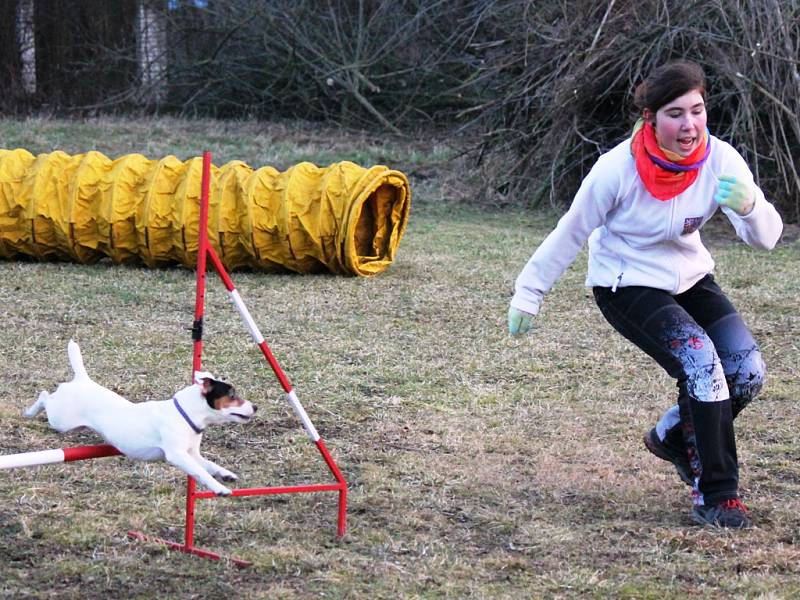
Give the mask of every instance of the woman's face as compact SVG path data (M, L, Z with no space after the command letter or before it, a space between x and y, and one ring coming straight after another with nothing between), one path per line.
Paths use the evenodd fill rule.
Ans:
M692 90L659 108L654 115L651 111L646 110L644 116L648 120L654 125L656 135L661 146L683 157L690 155L702 142L706 129L707 118L703 96L699 90Z

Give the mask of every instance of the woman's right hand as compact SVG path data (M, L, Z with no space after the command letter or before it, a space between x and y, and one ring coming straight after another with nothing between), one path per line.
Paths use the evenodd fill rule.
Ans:
M508 312L508 330L511 335L524 334L531 330L533 326L533 321L534 315L520 310L510 306Z

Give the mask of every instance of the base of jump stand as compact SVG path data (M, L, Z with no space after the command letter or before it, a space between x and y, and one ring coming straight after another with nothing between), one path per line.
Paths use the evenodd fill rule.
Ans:
M184 544L159 538L134 531L128 531L128 537L139 541L160 544L165 546L169 549L213 560L221 560L228 561L240 568L244 568L252 566L252 562L237 558L224 556L213 552L194 547L189 547Z

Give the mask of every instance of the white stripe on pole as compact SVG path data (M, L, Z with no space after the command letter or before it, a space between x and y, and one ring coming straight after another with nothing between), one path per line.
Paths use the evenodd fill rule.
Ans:
M26 467L46 464L59 463L63 463L65 459L64 451L60 449L37 451L10 455L0 456L0 469L20 467Z
M247 308L244 304L237 290L234 289L228 292L230 299L238 311L246 326L250 332L256 344L259 345L265 341L255 322L251 316Z
M295 413L301 421L305 430L312 441L316 443L320 438L319 434L299 401L293 389L286 395Z

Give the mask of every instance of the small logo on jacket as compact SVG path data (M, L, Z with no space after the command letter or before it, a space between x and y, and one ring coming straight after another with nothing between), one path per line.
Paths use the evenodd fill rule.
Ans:
M692 233L696 231L700 226L702 222L702 217L689 217L684 219L683 229L682 230L681 235L687 235Z

